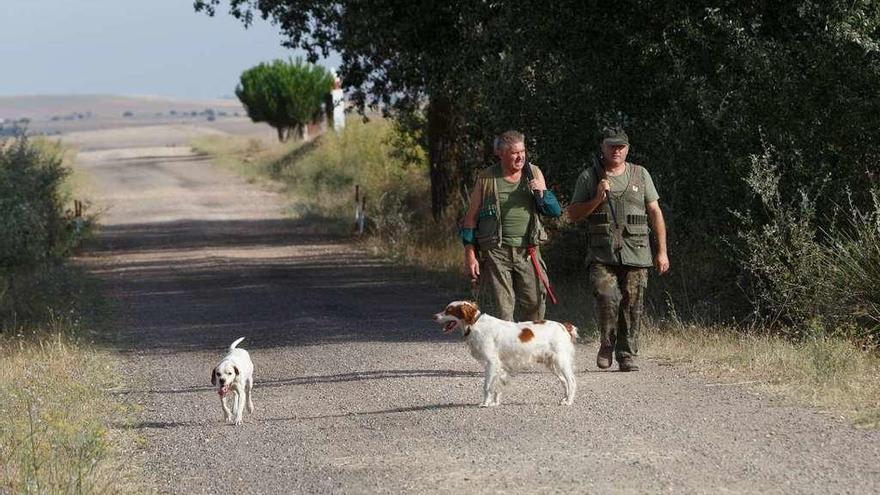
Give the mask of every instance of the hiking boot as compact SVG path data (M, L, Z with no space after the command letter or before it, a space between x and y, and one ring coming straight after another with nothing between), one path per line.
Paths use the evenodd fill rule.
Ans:
M596 363L598 368L602 369L606 369L610 367L612 363L613 348L609 347L600 347L597 357Z
M624 372L639 371L639 366L632 357L622 357L624 358L618 359L619 371Z

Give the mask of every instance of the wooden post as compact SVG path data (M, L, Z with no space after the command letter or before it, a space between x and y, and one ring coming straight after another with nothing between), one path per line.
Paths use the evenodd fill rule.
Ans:
M355 196L354 200L355 206L355 211L353 227L353 231L357 232L358 228L358 224L360 217L361 213L360 208L360 189L358 183L355 186Z
M357 224L357 231L359 235L364 233L364 228L365 219L366 199L366 194L364 194L361 199L360 214Z
M78 200L74 200L74 228L77 235L81 233L84 222L84 220L82 216L83 212L83 208L82 201Z

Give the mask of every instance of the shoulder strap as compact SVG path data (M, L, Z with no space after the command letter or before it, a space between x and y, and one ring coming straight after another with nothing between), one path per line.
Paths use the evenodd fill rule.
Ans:
M495 165L484 168L479 175L479 181L482 191L482 197L485 199L494 195L495 189L495 177L496 173L495 169L498 165Z
M632 175L630 181L632 186L642 189L644 185L644 174L645 169L639 165L631 164L633 168L632 171Z
M495 165L491 165L491 166L486 167L481 170L478 176L481 179L489 179L494 177L494 170L496 166Z

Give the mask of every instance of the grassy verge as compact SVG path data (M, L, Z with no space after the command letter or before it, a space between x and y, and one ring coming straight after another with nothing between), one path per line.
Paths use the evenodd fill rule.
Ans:
M139 491L132 466L125 453L129 439L112 426L124 422L129 408L107 390L119 385L115 357L89 343L103 330L107 308L103 304L97 283L80 270L58 260L52 260L34 268L16 270L14 279L9 282L10 290L0 294L0 309L4 313L0 325L0 417L0 493L130 493ZM88 179L73 173L61 187L65 198L84 193L81 187ZM68 151L58 148L68 164L73 157Z
M679 323L662 326L648 334L646 348L649 356L679 364L724 383L738 383L776 395L782 396L844 416L856 424L880 429L880 359L875 353L862 351L850 342L834 338L797 342L774 336L745 334L734 329L717 326L698 326Z
M460 289L463 297L470 296L461 274L462 251L456 237L454 218L438 225L431 222L427 203L428 180L424 164L414 169L400 162L392 151L389 124L381 122L349 126L344 134L327 136L307 145L281 145L255 153L256 147L245 141L211 138L196 143L196 148L239 170L247 177L274 180L292 194L298 210L321 216L333 232L349 232L353 210L351 199L353 183L365 184L369 195L378 198L376 207L367 211L373 214L371 235L360 240L374 253L429 272L439 283ZM876 353L865 352L846 340L830 338L797 343L762 333L745 333L741 330L709 324L694 325L676 320L647 326L645 354L652 358L677 363L725 383L738 383L840 414L859 424L880 428L880 358ZM573 321L588 339L595 334L586 276L569 275L557 281L556 291L561 304L548 308L548 318Z
M105 391L117 384L112 357L79 342L62 331L54 329L41 338L5 340L0 347L5 363L0 370L0 393L4 398L0 411L5 419L0 426L0 454L3 466L0 476L0 491L7 493L116 493L134 491L128 475L130 471L121 447L125 440L111 429L113 419L126 414L125 408ZM63 327L67 322L57 322Z
M3 357L0 372L0 414L4 419L0 424L0 493L133 493L139 491L135 468L128 458L126 446L133 440L112 426L124 423L130 412L130 407L109 391L120 385L116 357L90 343L93 338L107 330L98 328L106 316L106 308L102 306L97 285L77 268L57 267L47 278L63 290L42 301L50 305L48 318L36 324L21 323L17 328L5 327L0 335L0 353Z

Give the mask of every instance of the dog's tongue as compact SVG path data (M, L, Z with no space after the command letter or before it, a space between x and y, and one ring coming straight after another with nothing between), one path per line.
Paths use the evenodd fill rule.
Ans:
M220 397L224 397L228 394L229 390L229 386L222 386L218 391L218 393Z
M454 329L457 325L457 321L449 321L444 327L444 333L448 333L454 330Z

